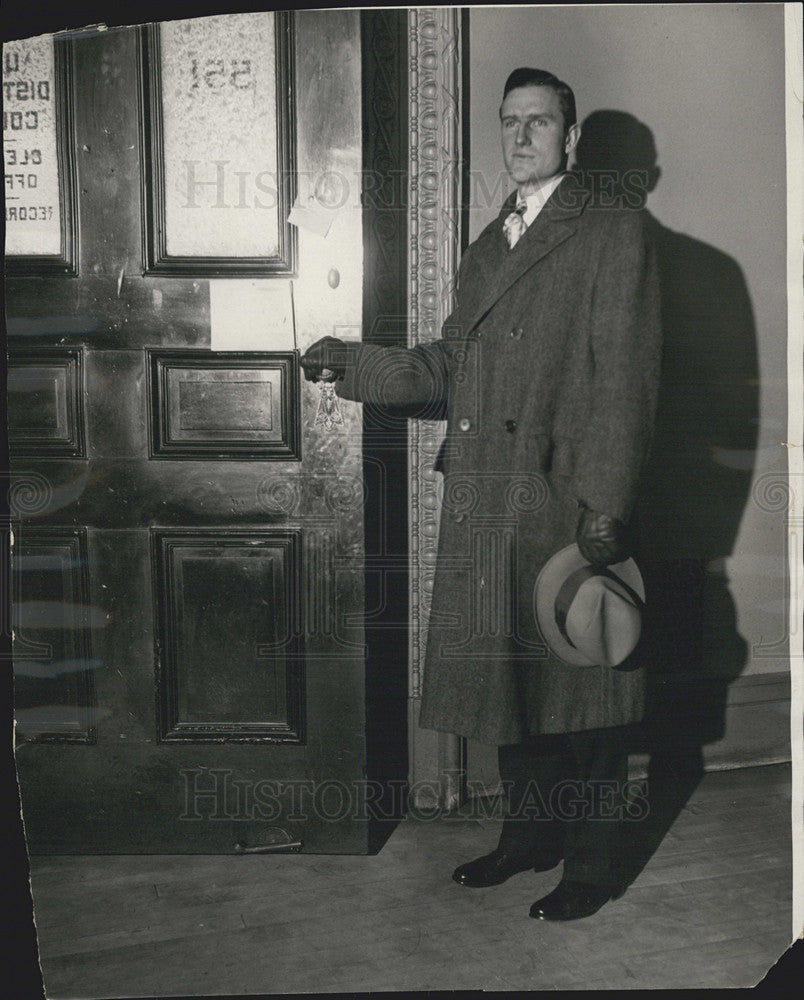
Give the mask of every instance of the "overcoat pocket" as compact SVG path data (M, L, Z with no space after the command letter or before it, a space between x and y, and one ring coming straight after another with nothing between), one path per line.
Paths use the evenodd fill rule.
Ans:
M558 475L572 477L575 473L577 456L580 445L575 439L564 437L557 437L552 440L551 459L551 471Z
M527 439L527 446L531 468L543 472L549 472L552 464L553 441L548 433L543 432L531 432Z
M576 457L581 444L574 439L566 437L556 437L546 432L534 432L529 436L528 447L533 456L533 465L541 471L569 477L574 476L576 465Z
M574 487L577 459L580 449L580 441L566 437L556 437L548 433L535 432L528 438L528 449L533 455L533 468L546 475L557 497L574 507L577 501Z

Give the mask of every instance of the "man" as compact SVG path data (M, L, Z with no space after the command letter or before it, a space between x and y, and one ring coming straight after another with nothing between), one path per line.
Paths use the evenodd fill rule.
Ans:
M642 718L644 673L631 658L619 668L603 662L566 662L546 639L534 609L537 580L546 563L575 541L586 568L618 565L629 556L633 533L628 529L640 474L649 447L660 369L659 301L655 266L640 214L621 207L600 210L565 167L580 135L572 90L549 72L522 67L507 78L500 114L503 159L516 188L497 218L465 252L459 271L457 303L439 341L408 350L322 339L301 359L308 379L335 377L337 394L424 418L447 417L447 435L436 467L444 474L444 496L419 725L497 744L500 775L508 794L508 810L496 850L456 869L453 878L466 887L494 886L525 870L545 871L564 861L563 876L555 890L532 905L531 917L568 921L594 913L618 891L616 802L621 806L627 759L621 740L626 727Z

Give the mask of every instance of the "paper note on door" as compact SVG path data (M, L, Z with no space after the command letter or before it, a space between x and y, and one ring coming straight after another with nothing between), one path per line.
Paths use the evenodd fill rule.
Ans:
M216 351L290 351L296 347L294 329L291 281L276 279L249 280L239 279L213 279L209 281L210 299L211 350Z
M321 237L327 237L333 222L338 213L333 209L320 202L311 194L306 200L298 196L288 217L288 222L293 225L312 232Z

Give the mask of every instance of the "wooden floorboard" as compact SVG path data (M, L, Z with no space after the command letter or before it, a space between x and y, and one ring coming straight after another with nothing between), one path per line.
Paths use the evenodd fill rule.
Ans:
M36 920L47 996L53 1000L148 996L466 989L504 990L747 987L759 981L787 947L791 931L790 765L707 773L624 895L587 920L552 925L527 918L530 903L556 885L561 871L520 874L501 887L468 891L450 880L452 867L493 847L499 821L458 816L430 822L407 818L375 857L319 856L113 856L32 858L31 865Z

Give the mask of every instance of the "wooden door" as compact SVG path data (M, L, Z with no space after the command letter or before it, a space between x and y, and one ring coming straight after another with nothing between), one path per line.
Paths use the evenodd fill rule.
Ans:
M131 28L91 33L57 44L62 215L62 253L8 261L6 280L16 599L15 642L17 757L27 838L32 852L237 852L268 849L360 853L378 845L376 819L399 814L406 769L404 618L384 650L383 681L371 672L376 640L364 629L365 581L364 491L389 489L365 480L361 407L342 403L342 425L316 422L320 390L299 378L299 351L326 333L358 337L365 322L362 239L367 224L358 193L366 109L360 68L375 40L357 11L307 11L283 16L284 54L277 62L290 90L277 89L277 105L288 97L283 176L292 175L283 210L326 175L350 181L328 235L284 227L274 263L197 259L171 252L159 199L160 164L154 156L153 77L147 72L155 35ZM296 346L283 350L211 351L210 281L271 277L293 283ZM193 66L196 81L241 85L246 71L235 49L220 66ZM399 551L404 552L404 509L397 502L383 531L399 589ZM230 229L254 204L247 176L225 218ZM373 609L374 636L383 636L385 606ZM394 238L404 249L404 226Z

